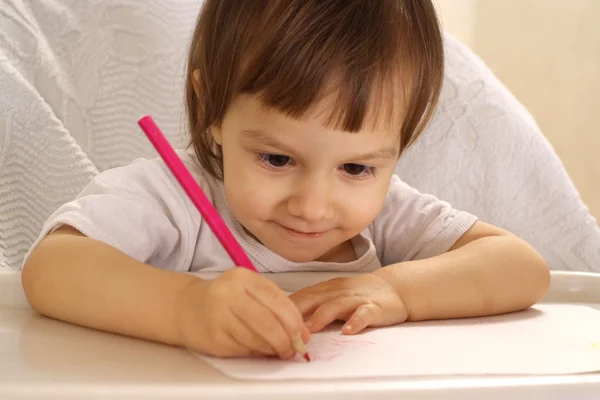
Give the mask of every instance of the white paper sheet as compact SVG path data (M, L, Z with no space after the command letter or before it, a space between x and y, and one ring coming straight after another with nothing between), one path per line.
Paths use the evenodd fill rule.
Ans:
M539 305L520 313L481 318L411 323L376 329L354 336L341 335L339 325L313 336L307 348L313 360L309 364L300 358L288 361L271 358L222 359L200 356L210 364L232 378L250 380L319 379L419 376L552 374L567 374L600 371L600 311L587 306L557 305Z

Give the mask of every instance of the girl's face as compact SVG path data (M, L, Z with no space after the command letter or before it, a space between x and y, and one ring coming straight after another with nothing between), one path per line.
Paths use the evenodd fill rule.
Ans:
M236 218L261 243L287 260L298 262L315 261L337 261L341 249L348 248L348 241L362 231L375 219L383 204L391 177L396 165L399 148L399 127L379 127L354 133L325 128L325 119L329 114L326 108L318 108L300 121L263 106L256 97L243 95L237 97L229 109L221 125L212 127L211 132L216 142L222 146L224 184L227 201Z

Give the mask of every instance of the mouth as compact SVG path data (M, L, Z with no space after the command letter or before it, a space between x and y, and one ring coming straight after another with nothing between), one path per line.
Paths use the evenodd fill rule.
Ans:
M321 236L325 234L327 232L325 231L304 231L295 229L278 223L279 226L289 233L293 235L298 237L311 238L316 238Z

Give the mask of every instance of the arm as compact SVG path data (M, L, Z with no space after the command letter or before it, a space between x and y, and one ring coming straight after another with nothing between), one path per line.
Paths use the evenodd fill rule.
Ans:
M34 309L47 316L88 327L175 345L181 345L178 316L180 294L189 286L202 281L191 275L166 271L144 264L106 244L86 237L73 228L63 227L42 240L32 253L23 269L22 282L28 300Z
M467 317L496 314L524 309L534 304L545 294L549 287L550 275L545 261L534 249L521 239L501 229L482 222L476 222L455 244L449 252L427 259L405 262L388 266L374 273L383 278L393 287L404 302L408 313L408 319L412 321L434 319Z
M231 268L214 281L204 281L191 275L162 270L140 262L105 243L87 237L71 227L63 227L41 241L31 254L23 270L22 281L27 298L34 309L49 317L92 328L188 348L202 353L219 356L235 356L264 354L292 358L296 352L293 341L300 336L305 343L311 336L298 310L292 302L276 285L259 274L240 268Z
M341 333L354 335L369 326L387 326L409 321L484 316L521 310L531 306L544 295L549 285L549 272L543 259L524 241L500 229L477 221L454 245L448 252L430 258L393 264L371 273L352 277L332 279L298 291L291 296L304 316L308 317L307 324L312 332L317 332L336 320L346 320Z

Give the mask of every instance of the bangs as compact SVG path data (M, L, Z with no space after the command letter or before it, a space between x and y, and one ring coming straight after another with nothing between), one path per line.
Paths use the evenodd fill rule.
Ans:
M384 122L400 129L402 148L411 142L428 107L434 100L441 84L442 54L435 49L428 49L428 43L439 43L420 30L428 26L437 26L435 19L429 24L414 24L410 17L409 5L396 1L364 1L342 0L337 2L325 1L320 8L317 1L280 1L265 17L255 35L250 35L243 50L235 93L257 94L264 104L294 118L302 118L316 106L328 102L330 112L326 119L328 127L355 133L365 127ZM434 29L430 34L441 34Z
M302 62L298 59L291 59L280 64L272 63L272 71L266 71L256 76L248 76L248 85L241 87L238 93L249 93L257 96L266 107L274 109L292 118L301 119L310 114L316 109L324 110L325 127L350 132L357 132L365 128L375 129L380 126L394 126L399 130L406 111L405 107L409 103L411 79L410 75L399 73L399 68L382 70L381 65L374 65L370 68L359 70L340 63L320 68L307 68L305 75L298 77L294 76L295 62Z

